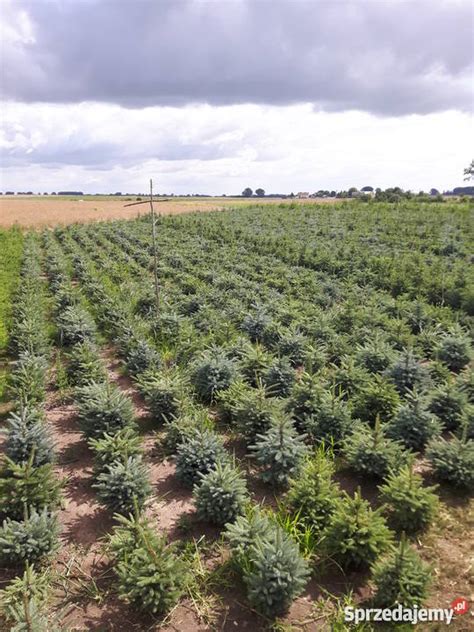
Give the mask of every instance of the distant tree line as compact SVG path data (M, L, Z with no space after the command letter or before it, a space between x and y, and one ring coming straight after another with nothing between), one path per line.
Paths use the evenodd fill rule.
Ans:
M406 191L399 187L390 187L386 189L377 188L367 185L359 189L356 187L351 187L346 190L337 191L333 190L325 190L321 189L309 195L309 198L335 198L339 199L356 198L362 201L368 201L372 200L389 202L394 203L399 202L405 199L411 199L415 198L423 201L432 202L443 202L444 198L443 196L452 195L460 196L465 195L474 195L474 187L470 186L466 187L457 187L450 191L445 191L442 195L438 189L432 188L429 193L422 191L417 193L410 191ZM246 198L257 197L281 198L283 199L288 198L292 199L296 197L295 193L285 194L266 194L263 189L256 189L255 194L250 187L246 187L242 192L241 196Z
M451 191L453 192L446 192L445 195L457 195L455 196L463 195L474 196L474 186L466 186L464 187L456 187Z
M363 201L368 201L374 199L378 201L398 202L406 199L421 198L430 201L443 201L444 196L474 196L474 186L456 187L441 194L439 190L432 187L428 193L422 191L418 192L406 191L399 187L392 187L385 189L377 188L367 185L359 189L355 186L345 190L327 190L321 189L309 195L310 198L336 198L340 199L351 198L356 198ZM91 195L103 197L111 196L116 197L126 196L127 201L136 196L137 201L148 196L142 193L135 194L118 192L105 194L101 193L85 194L81 191L66 191L50 192L45 192L41 195L80 196L86 196ZM295 193L266 193L263 188L257 188L254 192L250 187L246 187L241 193L241 197L248 198L256 197L261 198L265 197L269 198L292 199L296 197ZM217 196L195 193L179 195L175 194L155 193L155 197L191 197L212 198ZM5 191L5 195L36 195L31 191ZM474 163L463 171L468 175L467 180L474 178ZM219 197L226 197L225 193ZM235 197L230 194L230 198Z

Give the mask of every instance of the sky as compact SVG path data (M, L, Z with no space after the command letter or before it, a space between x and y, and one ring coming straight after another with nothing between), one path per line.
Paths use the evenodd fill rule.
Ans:
M88 193L143 192L152 177L158 192L226 194L240 193L247 186L278 192L397 186L412 190L447 189L463 185L463 170L473 158L474 52L473 48L474 4L467 0L0 0L0 111L1 190L81 190Z

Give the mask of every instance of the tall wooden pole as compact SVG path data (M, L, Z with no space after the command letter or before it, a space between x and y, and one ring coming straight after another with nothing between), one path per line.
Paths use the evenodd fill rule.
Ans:
M150 180L150 202L152 225L152 233L153 255L153 260L155 291L156 311L156 315L159 316L160 306L160 294L159 290L158 267L158 258L156 242L156 221L153 202L153 183L151 178Z

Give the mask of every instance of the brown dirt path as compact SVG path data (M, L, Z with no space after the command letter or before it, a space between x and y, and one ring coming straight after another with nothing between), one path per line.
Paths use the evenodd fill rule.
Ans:
M137 423L141 429L145 454L145 458L150 469L150 478L154 496L148 504L146 515L152 520L156 521L159 530L169 535L173 533L182 515L192 513L194 509L191 491L186 489L179 483L174 475L175 471L174 463L169 459L157 454L155 446L157 426L150 419L144 399L135 387L133 380L121 371L121 362L117 358L112 348L106 348L102 355L106 365L109 378L126 394L130 397L134 405Z

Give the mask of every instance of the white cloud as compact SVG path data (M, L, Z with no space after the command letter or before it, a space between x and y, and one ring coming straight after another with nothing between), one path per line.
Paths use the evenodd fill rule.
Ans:
M2 189L58 190L68 188L96 192L144 190L149 177L153 177L158 191L181 193L239 193L245 186L262 187L267 191L286 192L299 190L336 189L367 184L384 187L397 185L411 189L448 188L462 184L462 170L471 158L472 119L466 114L454 111L424 115L380 118L370 114L352 111L338 113L316 112L310 104L280 107L259 105L160 107L128 109L112 104L84 103L69 105L8 103L3 106L3 128L0 136L3 158Z

